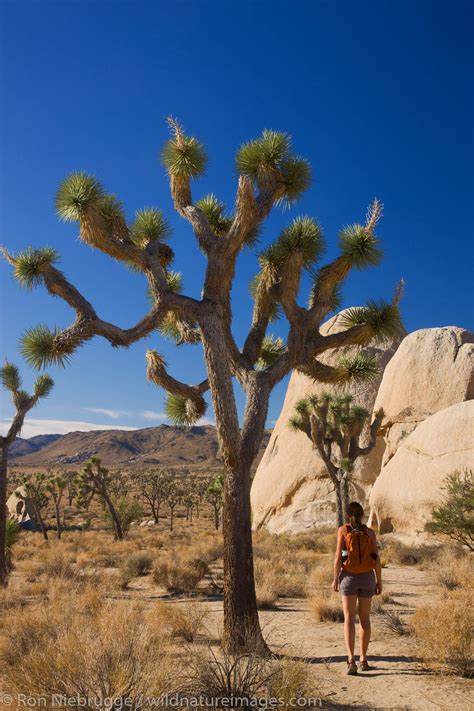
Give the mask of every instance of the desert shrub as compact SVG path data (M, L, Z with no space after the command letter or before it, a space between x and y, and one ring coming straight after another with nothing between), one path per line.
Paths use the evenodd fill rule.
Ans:
M444 483L446 494L443 504L432 511L432 520L425 525L426 530L434 534L444 535L468 547L470 551L474 551L474 474L472 470L465 469L461 471L457 470L447 476Z
M21 529L16 520L11 518L8 516L6 520L5 541L5 554L7 571L11 571L13 568L13 549L20 540Z
M472 591L466 590L459 590L447 594L437 601L417 609L412 618L412 626L419 643L420 651L425 662L434 665L435 669L443 673L453 674L470 678L474 675L474 668L473 630L474 622L473 605L474 601Z
M122 561L120 568L125 574L130 576L130 578L148 575L151 571L153 566L153 557L149 554L145 552L137 552L132 554L127 558Z
M474 587L474 569L472 560L470 555L459 555L459 551L449 548L442 551L432 563L428 566L428 570L432 578L434 583L448 590L453 590L464 587Z
M256 559L254 563L255 581L255 585L257 600L257 607L260 609L271 609L275 604L279 596L279 586L280 578L276 564L272 561L267 559Z
M4 631L0 652L0 671L4 688L13 693L22 693L26 688L31 695L44 696L63 694L72 698L78 695L98 699L106 695L117 703L124 697L131 699L133 709L138 706L142 695L158 696L173 689L173 680L177 675L178 659L171 658L164 641L147 622L145 610L140 606L103 601L95 590L83 588L80 592L70 587L56 591L48 601L16 611L9 616L9 624ZM93 703L84 707L93 710Z
M171 637L183 639L187 642L193 642L202 630L205 621L208 616L208 613L203 603L196 600L191 601L182 601L170 603L162 602L157 603L154 609L154 613L161 628L169 632Z
M396 611L379 608L378 611L381 617L381 621L384 627L389 631L399 636L406 636L410 634L410 629L401 617Z
M188 593L194 591L208 571L208 564L200 558L192 557L177 551L173 551L155 562L152 573L154 582L159 585L163 586L167 591L178 594Z
M319 595L314 595L309 598L309 612L316 621L323 622L329 621L332 622L344 622L344 616L340 600L335 600Z
M121 497L114 505L124 536L128 533L131 523L137 520L143 516L143 510L139 502L134 499L130 499L126 497ZM104 511L104 521L108 529L113 530L113 522L109 512L106 508Z

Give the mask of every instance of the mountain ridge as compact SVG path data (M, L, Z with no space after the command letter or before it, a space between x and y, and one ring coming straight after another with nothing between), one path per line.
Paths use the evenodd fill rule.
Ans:
M217 439L216 428L210 425L182 428L164 424L160 426L134 430L93 430L86 432L71 432L64 435L40 435L27 439L17 438L10 448L10 467L73 467L81 465L93 456L99 457L105 465L112 466L122 465L133 466L203 466L218 467L222 465ZM254 466L260 461L270 436L270 431L265 431L264 438Z

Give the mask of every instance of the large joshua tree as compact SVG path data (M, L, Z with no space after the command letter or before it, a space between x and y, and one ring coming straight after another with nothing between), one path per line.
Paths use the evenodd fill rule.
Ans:
M270 392L294 367L318 380L337 383L353 377L371 377L377 365L368 357L343 358L335 368L322 364L318 358L323 352L354 344L363 346L374 339L392 335L400 329L398 307L390 302L371 303L365 308L345 313L345 332L323 336L319 331L322 321L336 305L340 285L353 268L360 269L377 264L382 257L375 231L381 215L381 205L375 200L364 224L353 224L341 230L339 238L340 256L316 272L314 268L324 248L321 226L310 217L296 217L259 256L260 269L251 286L254 304L252 321L244 344L237 344L232 331L231 291L238 254L255 244L260 227L275 205L292 205L310 185L311 174L308 162L293 153L289 135L268 130L237 150L235 166L239 181L234 206L230 214L214 194L193 201L190 183L204 173L207 158L204 148L196 138L186 135L178 122L170 119L171 136L160 155L169 177L171 193L176 211L189 222L207 263L201 299L183 295L180 275L172 269L173 251L167 243L171 230L161 211L152 208L138 211L133 222L128 223L119 199L105 191L95 177L74 172L61 184L55 201L60 219L79 223L79 239L144 274L153 303L139 323L126 329L102 320L92 305L54 265L58 254L52 249L31 249L14 255L4 252L20 283L28 288L42 282L50 293L65 300L76 313L75 322L67 328L52 331L44 325L33 328L23 335L23 352L30 363L39 368L51 363L65 364L77 348L95 336L102 336L115 347L125 346L159 331L181 343L202 343L208 378L193 386L173 378L158 351L147 350L147 377L168 392L167 411L172 421L190 426L206 413L205 393L210 392L214 409L219 442L225 466L224 517L224 644L229 651L264 645L259 626L254 584L250 503L251 467L263 437ZM290 324L287 342L267 336L268 324L283 312ZM307 307L296 302L303 270L309 270L315 275ZM235 377L247 397L242 421L240 425L232 383Z
M382 408L377 412L370 426L368 440L364 447L360 445L366 423L370 416L369 410L353 402L353 397L349 394L336 395L329 393L323 393L319 395L311 395L298 401L295 407L294 415L290 418L289 425L293 430L303 432L311 441L314 447L319 453L325 465L327 473L334 487L336 498L336 515L337 525L341 526L348 519L347 515L349 503L349 486L355 462L362 456L366 456L373 450L383 417Z
M0 368L0 381L3 388L10 391L13 404L15 408L15 414L6 435L0 437L1 456L0 473L0 585L5 586L8 580L8 571L6 547L6 503L8 460L9 448L21 431L26 414L35 406L40 398L45 397L51 392L54 384L49 375L44 374L37 377L32 395L22 389L22 382L18 367L6 361L4 366Z

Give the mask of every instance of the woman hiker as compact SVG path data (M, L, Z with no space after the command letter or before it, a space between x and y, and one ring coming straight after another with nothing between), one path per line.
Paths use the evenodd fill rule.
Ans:
M334 591L341 591L344 616L344 635L348 656L348 675L356 675L358 670L354 657L355 635L355 619L357 603L358 607L360 638L360 648L359 671L368 671L367 654L371 631L370 616L372 595L382 593L381 565L374 531L363 524L364 510L358 502L350 502L348 509L349 522L338 529L337 545L334 563L334 578L332 586Z

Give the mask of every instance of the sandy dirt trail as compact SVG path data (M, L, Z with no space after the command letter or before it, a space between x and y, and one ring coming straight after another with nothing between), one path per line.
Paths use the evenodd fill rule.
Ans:
M381 710L468 711L474 709L474 682L465 679L438 676L423 667L418 659L413 636L400 637L386 630L379 615L372 615L372 639L369 652L369 660L372 670L356 677L346 676L346 660L341 623L323 622L318 624L309 614L307 601L300 599L279 600L278 609L260 612L261 621L272 650L280 654L305 659L313 672L315 696L321 696L324 708ZM384 569L384 588L399 604L391 607L405 620L418 605L433 599L437 592L430 583L428 574L413 568L392 568ZM222 618L222 602L208 602L215 631L218 629ZM337 595L328 590L328 596Z

